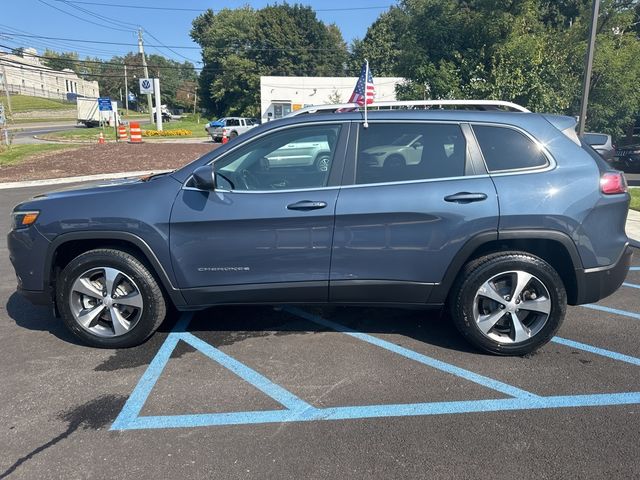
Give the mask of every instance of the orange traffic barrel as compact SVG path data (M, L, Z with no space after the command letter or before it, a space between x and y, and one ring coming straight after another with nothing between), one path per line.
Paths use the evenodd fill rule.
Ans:
M226 136L223 136L222 139L222 144L226 144L229 140L230 139Z
M126 141L127 139L127 130L125 125L122 124L118 126L118 139L122 141Z
M141 129L139 123L131 123L130 126L130 143L142 143L142 138Z

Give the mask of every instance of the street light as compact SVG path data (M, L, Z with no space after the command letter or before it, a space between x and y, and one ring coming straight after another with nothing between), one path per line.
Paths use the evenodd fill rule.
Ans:
M587 112L588 101L590 86L590 82L592 70L595 47L600 0L594 0L593 5L591 23L589 34L589 42L585 62L585 71L583 81L583 85L578 130L578 135L583 136L584 135Z

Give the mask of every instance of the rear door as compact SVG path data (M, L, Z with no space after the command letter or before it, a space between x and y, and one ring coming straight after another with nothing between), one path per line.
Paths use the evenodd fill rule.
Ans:
M434 287L442 282L447 269L463 245L475 235L483 233L493 235L497 233L499 213L495 187L475 154L477 149L468 126L455 123L398 123L370 122L369 127L357 126L357 135L352 146L353 155L345 171L346 183L341 190L336 207L336 222L330 280L330 300L336 302L376 302L427 303ZM421 136L422 152L418 164L408 157L396 140L407 133Z

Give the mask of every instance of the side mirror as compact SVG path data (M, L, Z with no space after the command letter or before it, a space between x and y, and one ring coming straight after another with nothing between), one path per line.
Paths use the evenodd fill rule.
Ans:
M215 190L216 186L215 176L214 169L212 165L205 165L195 169L193 172L193 180L195 188L206 191L211 191Z

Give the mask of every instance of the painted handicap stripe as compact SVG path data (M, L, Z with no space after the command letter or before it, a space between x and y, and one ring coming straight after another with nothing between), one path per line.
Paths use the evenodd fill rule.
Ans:
M439 360L427 356L384 340L374 336L358 332L345 326L312 314L295 307L284 307L288 312L320 325L324 326L393 352L410 359L428 366L465 379L483 386L506 394L517 398L526 397L537 397L532 393L507 384Z
M185 314L167 338L143 375L110 430L205 427L212 426L357 419L475 413L514 410L534 410L539 409L593 407L640 404L640 392L631 392L540 397L503 383L420 354L369 335L364 334L296 308L288 307L288 311L311 321L389 350L422 363L502 392L512 394L515 398L404 404L371 405L319 408L309 404L245 365L186 331L191 315ZM283 405L283 409L279 410L152 416L140 416L141 410L177 344L181 340L186 342ZM640 365L640 359L619 353L555 336L553 342L636 365Z
M640 366L640 358L634 357L616 352L604 349L590 345L559 337L555 337L550 341L573 348L589 352L598 355L610 358L616 360Z
M640 271L640 267L636 266L632 267L630 267L630 271Z
M303 412L287 410L257 411L228 413L158 416L138 417L129 423L112 426L112 430L173 428L185 428L236 425L337 420L348 420L397 417L442 415L495 412L502 411L611 406L640 404L640 392L617 393L498 399L465 401L375 405L320 408L311 408Z
M640 285L636 284L635 284L624 282L622 285L626 287L634 288L639 289L640 289Z
M585 304L579 306L594 310L610 313L640 320L640 314L635 312L631 312L623 310L613 308L601 305L593 304Z

